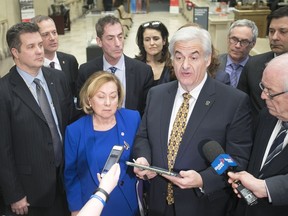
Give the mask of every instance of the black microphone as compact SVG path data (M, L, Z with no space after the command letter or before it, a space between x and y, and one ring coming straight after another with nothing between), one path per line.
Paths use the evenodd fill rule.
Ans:
M234 171L237 166L237 164L230 155L226 154L225 153L223 149L219 143L215 141L207 141L202 147L202 152L207 161L208 161L212 164L211 165L216 172L217 174L221 175L224 173L226 176L228 171ZM242 185L240 181L235 181L234 183L238 184L237 190L241 196L245 200L247 204L251 206L258 203L257 198L250 190L249 190Z

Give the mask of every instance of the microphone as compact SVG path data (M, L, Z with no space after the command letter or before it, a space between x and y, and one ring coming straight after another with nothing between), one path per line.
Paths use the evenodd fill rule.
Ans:
M206 160L210 162L212 167L216 172L218 175L222 175L224 173L226 176L228 171L234 171L237 166L237 164L230 155L226 154L225 153L223 149L219 143L215 141L207 141L202 147L202 153L203 153ZM238 184L237 190L241 196L245 200L247 204L251 206L258 203L257 198L250 190L249 190L242 185L240 181L235 181L234 183Z

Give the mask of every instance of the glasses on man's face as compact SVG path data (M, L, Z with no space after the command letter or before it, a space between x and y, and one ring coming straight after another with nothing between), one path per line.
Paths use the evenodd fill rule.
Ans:
M239 42L241 47L246 47L253 42L246 39L240 40L239 38L235 37L230 37L229 40L230 44L237 45Z
M150 26L154 27L158 27L161 23L160 21L153 21L151 22L147 22L143 24L142 25L143 28L146 28Z
M284 91L279 93L271 94L268 88L265 87L263 83L261 82L260 81L259 86L262 91L262 93L263 91L265 95L269 97L269 99L273 100L274 97L281 95L288 92L288 91ZM267 90L265 91L264 91L265 89Z

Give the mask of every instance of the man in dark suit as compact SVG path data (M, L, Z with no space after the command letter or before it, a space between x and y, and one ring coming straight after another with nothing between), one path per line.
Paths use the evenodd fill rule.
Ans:
M243 69L237 88L247 93L250 97L252 112L253 116L256 117L261 109L265 106L265 102L261 98L261 90L258 85L261 80L262 74L265 67L268 62L276 56L288 52L288 6L284 6L272 12L267 18L269 29L269 40L271 51L266 53L261 54L251 57Z
M241 199L237 209L237 216L286 216L288 211L288 149L287 144L288 100L288 74L287 70L288 66L288 54L284 54L275 58L269 62L264 71L260 86L262 92L261 97L266 103L267 107L260 112L255 131L253 148L247 171L233 174L229 173L230 178L229 181L231 184L235 180L240 180L244 186L252 191L258 198L258 204L252 206L248 206ZM283 132L284 136L281 138L279 131ZM232 185L235 189L238 186L234 184ZM282 125L284 126L282 131ZM271 149L275 149L273 152Z
M91 74L101 70L110 71L116 75L120 80L124 88L126 95L124 103L124 107L129 109L138 110L142 116L145 106L147 93L153 83L153 73L151 67L140 61L130 58L123 54L124 36L122 25L118 18L109 15L99 19L96 25L96 31L97 35L96 39L98 44L103 50L103 56L99 57L81 65L79 69L79 75L77 81L77 88L79 92L84 83Z
M220 63L218 70L215 75L215 79L220 81L235 88L237 86L242 70L249 58L249 53L255 45L258 34L258 28L254 22L246 19L241 19L232 23L229 29L228 34L228 53L223 54L219 55L218 59Z
M229 208L230 195L232 191L224 177L217 175L201 155L199 149L205 140L214 140L220 143L227 153L231 154L239 164L239 169L246 169L252 143L251 138L251 120L248 96L242 92L221 83L208 76L206 71L211 61L211 40L208 31L193 27L186 27L177 31L171 39L169 47L177 80L172 82L151 88L147 97L147 103L140 127L135 139L133 150L133 156L138 164L152 165L179 172L181 177L170 177L166 175L160 176L153 172L134 168L134 171L140 179L150 179L150 189L148 193L148 216L184 216L194 214L198 216L223 216ZM189 99L188 112L181 117L188 119L180 121L178 109L183 112L183 99L182 95L185 91L193 97ZM180 142L173 154L173 139L178 136ZM180 130L179 125L184 125L188 122L184 133ZM174 193L174 203L170 199ZM176 134L178 129L180 137ZM170 154L175 155L170 158Z
M47 16L39 15L35 17L30 21L38 25L41 36L43 40L44 54L45 57L44 62L44 66L48 67L52 67L56 69L60 70L64 72L71 89L72 96L76 97L76 81L78 73L78 64L77 59L73 55L65 53L58 51L58 35L55 24L52 18Z
M59 216L68 215L68 210L61 180L63 161L63 147L62 140L65 127L69 120L72 106L69 87L67 83L63 72L48 68L42 67L44 60L43 42L37 25L32 23L20 23L13 26L8 30L6 35L8 46L12 54L15 64L7 75L0 79L0 153L0 182L1 190L6 206L6 215L20 215L27 214L31 216ZM48 106L43 106L44 102Z

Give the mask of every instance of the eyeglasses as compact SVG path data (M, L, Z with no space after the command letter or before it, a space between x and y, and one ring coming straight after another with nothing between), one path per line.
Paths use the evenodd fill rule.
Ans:
M268 88L266 88L262 82L261 83L260 81L259 86L262 91L264 91L264 92L269 98L269 99L273 100L274 97L281 95L288 92L288 91L284 91L279 93L272 94L270 93ZM264 90L264 89L267 89L266 93Z
M151 22L147 22L143 24L142 25L143 28L146 28L150 26L154 27L158 27L161 23L160 21L153 21Z
M229 40L230 43L234 45L238 44L239 41L241 47L245 47L252 43L253 42L246 39L242 40L238 39L240 38L234 37L230 37Z

